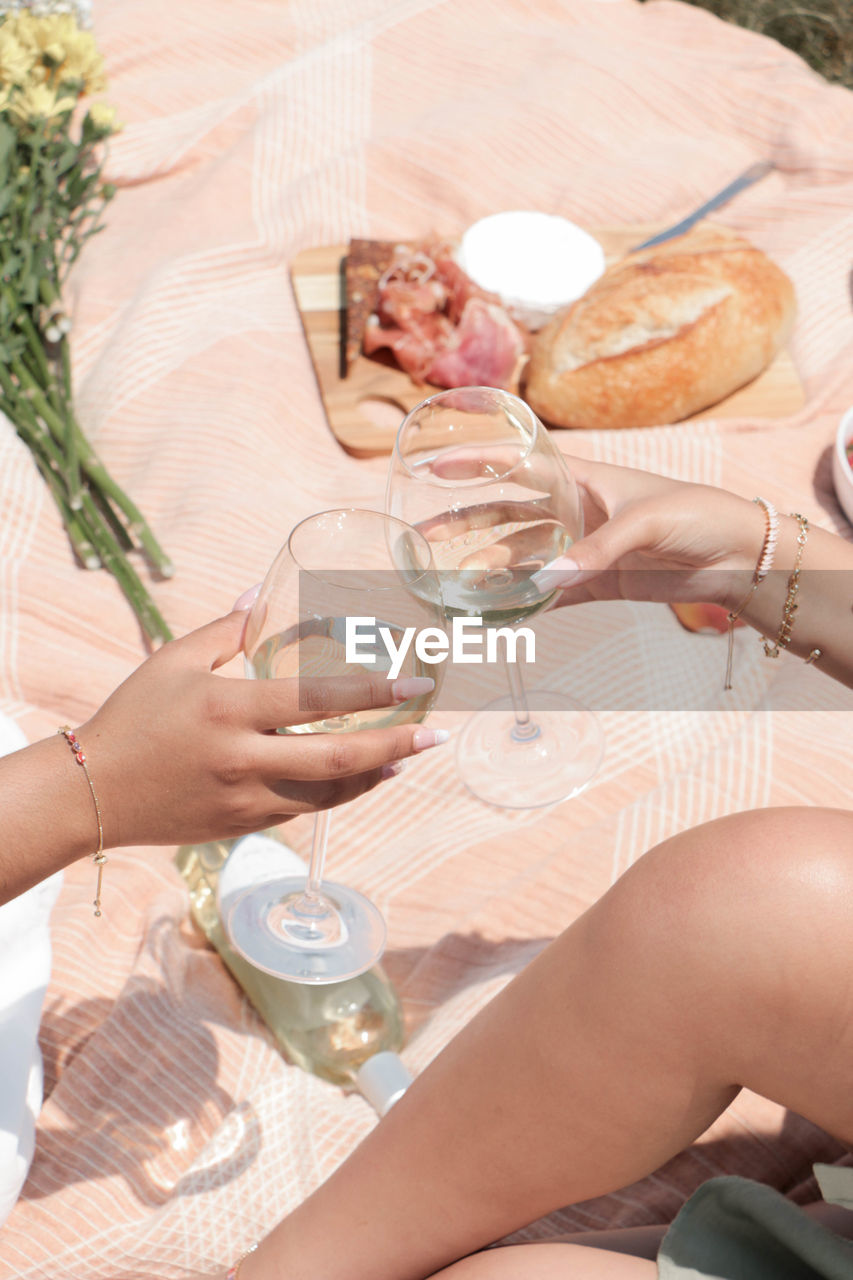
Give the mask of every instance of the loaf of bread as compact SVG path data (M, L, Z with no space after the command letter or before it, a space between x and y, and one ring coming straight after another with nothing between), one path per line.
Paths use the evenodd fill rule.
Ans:
M598 428L636 427L677 422L717 402L757 376L770 363L790 333L796 308L791 280L766 255L737 234L707 224L661 245L630 255L609 268L583 297L555 317L533 340L524 394L533 409L549 424L567 427Z

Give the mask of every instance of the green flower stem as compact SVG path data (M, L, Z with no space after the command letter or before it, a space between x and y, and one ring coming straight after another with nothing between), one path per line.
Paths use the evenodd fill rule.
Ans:
M132 607L146 635L154 644L171 639L171 632L124 553L117 536L91 494L84 490L80 510L71 508L64 473L64 458L52 433L47 430L36 412L35 397L29 399L13 382L6 368L0 364L0 385L5 393L0 404L29 448L56 501L75 553L87 569L104 566L115 578Z
M14 423L19 435L30 450L57 503L73 548L81 563L88 569L101 568L101 561L95 550L91 534L79 514L70 508L61 469L61 457L50 434L40 425L30 405L18 402L13 409L4 399L0 399L0 407ZM12 385L4 370L0 370L0 380L7 381Z
M22 351L21 355L30 376L36 380L48 396L55 413L62 417L65 412L65 404L61 395L61 389L55 372L48 366L46 374L29 346Z
M123 551L128 552L135 549L135 545L125 525L107 498L95 488L91 488L90 491L105 523L112 532Z
M105 528L91 494L84 492L82 511L92 530L94 546L104 565L115 578L135 612L147 636L154 642L172 640L171 632L132 566L110 532Z
M62 430L65 454L67 483L70 502L73 509L79 509L81 500L81 484L73 422L69 409L71 401L69 392L62 398L54 369L49 362L42 339L25 309L21 310L16 318L27 341L24 357L26 370L42 391L49 396L51 408L59 421L65 421ZM69 358L67 343L62 342L63 380L70 385L70 369L66 378L64 367ZM42 298L52 296L42 288Z
M42 340L30 318L27 310L17 306L16 301L12 292L7 285L1 285L0 289L4 300L20 326L27 340L29 349L42 377L47 381L50 376L50 371L47 358Z
M113 480L82 431L74 413L70 355L66 335L68 320L63 308L63 283L89 237L102 229L104 209L115 189L103 182L104 144L110 131L97 129L86 115L75 123L71 109L55 120L21 120L0 111L0 405L30 451L58 507L76 555L88 567L101 563L112 573L136 613L146 634L155 642L169 637L169 630L126 554L139 548L165 577L173 572L171 564L135 504ZM48 53L39 60L50 85L58 75ZM82 87L69 86L76 100Z
M79 206L69 213L55 237L55 243L59 249L54 276L57 288L60 292L71 268L79 255L86 240L103 229L104 225L100 220L109 200L101 195L102 187L95 185L100 181L99 174L92 174L91 188L82 198Z
M43 276L39 281L39 295L44 306L51 309L60 299L57 291L49 279Z
M175 569L160 546L138 508L107 471L75 421L72 413L68 409L67 418L73 438L75 456L88 481L116 506L127 520L131 536L137 539L163 577L171 577ZM34 405L58 443L67 448L66 425L48 403L40 387L19 360L13 360L12 370L31 396ZM74 507L74 498L69 485L69 499Z
M16 427L25 425L30 433L45 445L49 442L49 447L54 447L49 433L38 417L31 401L21 394L21 390L13 381L6 366L0 361L0 386L4 393L4 398L0 403L3 411Z
M69 420L72 424L75 442L75 452L89 482L120 511L127 521L131 537L136 537L152 563L162 576L168 578L174 575L174 566L160 545L139 509L121 487L116 483L103 464L74 419L69 407ZM60 343L61 363L66 405L70 406L72 402L70 351L69 343L64 337Z
M38 350L41 344L34 326L29 321L29 327L34 331L32 340L22 323L21 327L28 339L27 346L22 349L21 355L31 376L50 397L54 410L61 414L62 406L56 377L48 364L43 348L39 357Z
M44 123L38 119L34 130L31 150L30 169L32 175L36 174L38 167L43 137ZM37 185L34 180L30 185L29 199L25 203L23 213L23 237L25 241L29 239L31 219L35 210L37 195Z
M38 467L49 487L62 517L65 528L75 554L86 569L93 570L102 567L102 561L97 553L80 513L72 510L67 500L64 484L41 453L36 443L30 443L31 452Z
M62 477L56 469L57 453L52 439L46 432L41 440L18 427L29 446L39 469L49 486L59 509L75 553L86 569L106 568L115 579L134 611L146 636L154 643L167 641L173 637L169 628L126 556L114 533L104 521L104 516L89 493L84 493L81 509L76 511L70 507Z
M75 241L69 241L71 251L63 257L60 267L59 282L61 286L67 278L82 249L82 244ZM105 229L105 224L97 224L93 222L84 233L84 238L88 239ZM88 217L94 217L88 210L76 220L73 225L75 228L85 222Z
M56 454L52 457L34 437L28 442L41 472L49 485L62 515L65 526L75 551L83 565L89 570L103 566L112 574L134 611L147 637L153 642L163 642L172 638L170 630L126 556L115 534L104 521L104 517L91 494L85 492L80 510L71 509L61 477L56 470ZM52 440L45 432L45 437L56 450Z
M80 462L87 479L94 486L118 508L129 522L129 531L138 541L159 573L167 579L174 575L174 565L163 550L138 508L112 478L77 428L77 439L80 450Z
M78 446L78 436L82 439L82 433L76 425L72 408L71 387L70 353L68 344L63 337L60 342L62 378L65 390L65 431L64 446L67 471L66 476L72 508L78 509L82 501L81 479Z
M89 483L94 487L120 511L127 521L130 535L137 540L158 572L166 579L174 575L174 566L160 545L138 508L108 472L75 423L75 430L81 466Z
M60 444L64 436L64 424L61 417L49 403L38 380L25 365L20 358L16 357L10 361L10 367L22 390L32 402L37 411Z
M71 413L70 358L68 344L63 338L61 345L62 375L66 393L64 399L60 396L56 375L49 362L42 339L26 310L20 310L17 319L27 340L28 370L50 398L52 409L59 418L64 420L63 434L69 497L73 509L79 509L81 498L81 487L80 472L73 418ZM49 306L56 300L56 293L45 279L40 284L41 299Z

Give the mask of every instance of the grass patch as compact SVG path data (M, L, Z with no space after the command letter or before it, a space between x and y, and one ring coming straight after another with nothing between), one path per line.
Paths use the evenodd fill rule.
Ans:
M853 0L735 0L687 0L727 21L773 38L794 51L828 80L853 88Z

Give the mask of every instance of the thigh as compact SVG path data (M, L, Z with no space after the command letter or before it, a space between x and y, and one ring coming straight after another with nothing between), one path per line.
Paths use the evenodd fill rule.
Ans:
M537 1243L503 1247L470 1256L437 1273L432 1280L655 1280L658 1266L652 1261L620 1253L568 1243Z

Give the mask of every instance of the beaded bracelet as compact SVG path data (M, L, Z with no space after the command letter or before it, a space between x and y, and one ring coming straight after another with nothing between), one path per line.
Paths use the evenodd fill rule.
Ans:
M98 847L93 859L98 869L97 876L96 895L94 901L94 915L99 918L102 914L100 903L103 871L103 867L107 860L103 850L104 840L102 818L99 802L90 775L85 754L79 741L69 725L64 725L57 730L58 734L65 738L75 757L77 764L82 767L92 798L96 813L98 832Z
M776 659L790 643L796 612L798 608L798 593L802 559L809 532L809 521L805 516L792 511L789 516L796 520L799 525L794 563L787 585L786 599L783 605L782 621L776 639L770 642L764 635L759 639L763 647L765 656ZM813 648L805 660L806 664L814 663L821 655L820 648Z
M239 1275L240 1269L246 1258L258 1248L258 1242L253 1243L229 1269L226 1276L226 1280L239 1280Z
M728 649L725 681L724 688L731 691L734 647L734 624L746 607L755 591L771 569L778 539L779 525L778 513L772 503L760 497L755 497L752 501L762 507L765 517L765 533L749 589L737 607L727 614L728 628Z

